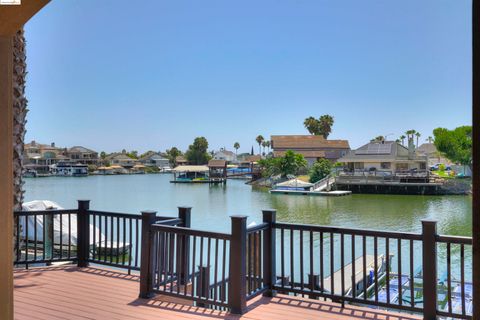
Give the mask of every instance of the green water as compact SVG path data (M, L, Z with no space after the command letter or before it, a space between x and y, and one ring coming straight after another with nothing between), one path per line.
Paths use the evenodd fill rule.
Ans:
M438 221L438 231L443 234L471 236L472 200L470 196L413 196L391 195L355 195L340 197L315 197L288 195L272 195L263 189L254 189L240 180L229 180L226 186L219 185L213 186L206 184L170 184L171 175L150 175L93 176L80 178L63 177L34 178L25 180L26 201L42 199L52 200L67 208L76 207L76 199L91 199L91 209L107 210L130 213L138 213L143 210L157 210L159 215L176 215L178 206L193 206L192 226L200 229L216 231L230 231L230 215L240 214L249 216L249 222L261 222L261 210L272 208L277 210L277 220L282 221L361 228L410 232L421 232L421 219L434 219Z

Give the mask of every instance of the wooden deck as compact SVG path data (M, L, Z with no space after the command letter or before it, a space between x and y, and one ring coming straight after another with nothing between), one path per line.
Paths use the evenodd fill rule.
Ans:
M44 320L67 319L71 320L100 319L104 320L115 319L121 320L178 319L249 319L253 320L268 319L282 320L301 319L340 319L411 320L422 319L418 317L391 313L374 309L349 306L342 309L339 304L288 296L280 295L274 298L257 297L248 304L249 311L242 316L233 315L226 312L217 311L186 305L166 297L158 296L151 300L138 299L138 293L139 285L137 276L109 270L90 267L82 269L72 266L63 266L14 271L15 290L15 320Z

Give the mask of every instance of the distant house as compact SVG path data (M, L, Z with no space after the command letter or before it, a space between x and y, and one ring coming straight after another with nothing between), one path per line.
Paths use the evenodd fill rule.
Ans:
M427 156L417 154L413 142L410 142L410 147L408 148L394 141L386 141L382 142L371 142L364 145L356 150L351 151L343 157L337 161L345 164L348 171L386 171L395 172L416 171L427 170Z
M80 146L75 146L68 149L67 148L66 155L73 161L79 163L90 165L97 165L99 160L98 154L97 152L87 148Z
M419 155L423 155L428 157L429 165L431 166L437 164L437 163L450 164L450 161L441 155L441 154L437 149L434 143L424 143L417 148L417 152Z
M280 157L285 155L286 151L290 150L303 155L310 165L322 158L328 159L332 162L336 162L340 158L346 155L350 150L349 142L346 140L329 140L317 135L275 135L271 137L271 145L274 157Z
M24 165L27 170L34 170L38 173L43 174L47 174L50 170L50 166L55 164L61 161L68 161L69 157L65 155L65 149L59 148L55 146L55 143L47 144L40 144L35 141L31 141L30 143L25 144L24 148L25 156Z
M113 166L120 166L126 169L130 169L134 167L137 162L138 161L129 157L124 153L114 153L109 155L108 155L105 160L109 162Z
M164 157L159 153L154 152L150 152L145 155L139 159L139 162L144 165L148 167L160 167L158 168L170 167L170 164L168 159Z
M228 162L228 163L235 162L236 162L237 158L234 152L226 150L222 148L214 154L213 159L216 160L224 160Z
M176 162L178 166L183 165L189 164L188 163L188 162L183 156L179 156L176 158Z

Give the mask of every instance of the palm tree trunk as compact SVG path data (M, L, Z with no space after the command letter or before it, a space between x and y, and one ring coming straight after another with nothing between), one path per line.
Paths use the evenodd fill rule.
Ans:
M14 210L21 210L24 197L23 184L24 186L23 175L24 139L26 130L27 100L25 97L26 69L26 56L24 30L20 29L16 34L14 38L13 56L13 135L13 184L13 206ZM14 231L14 237L18 237L16 233L17 228L15 224Z

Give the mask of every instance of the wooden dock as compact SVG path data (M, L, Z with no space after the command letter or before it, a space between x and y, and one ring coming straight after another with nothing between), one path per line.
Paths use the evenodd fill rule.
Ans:
M298 195L319 196L325 196L336 197L350 195L352 194L352 191L345 190L327 191L312 191L304 190L306 191L300 190L287 190L273 189L269 191L272 194L283 194Z
M352 279L352 275L353 265L354 264L350 263L343 268L344 280L344 291L342 294L342 271L340 270L336 271L333 275L334 293L340 295L347 294L352 288L353 284ZM356 259L354 263L355 269L355 280L356 284L363 282L363 276L364 272L363 267L363 257L361 257ZM365 273L368 277L370 269L374 269L374 255L366 255L366 268ZM377 259L378 274L380 275L382 269L385 262L384 259L384 255L379 255ZM324 280L324 287L326 291L331 292L332 279L331 275Z

